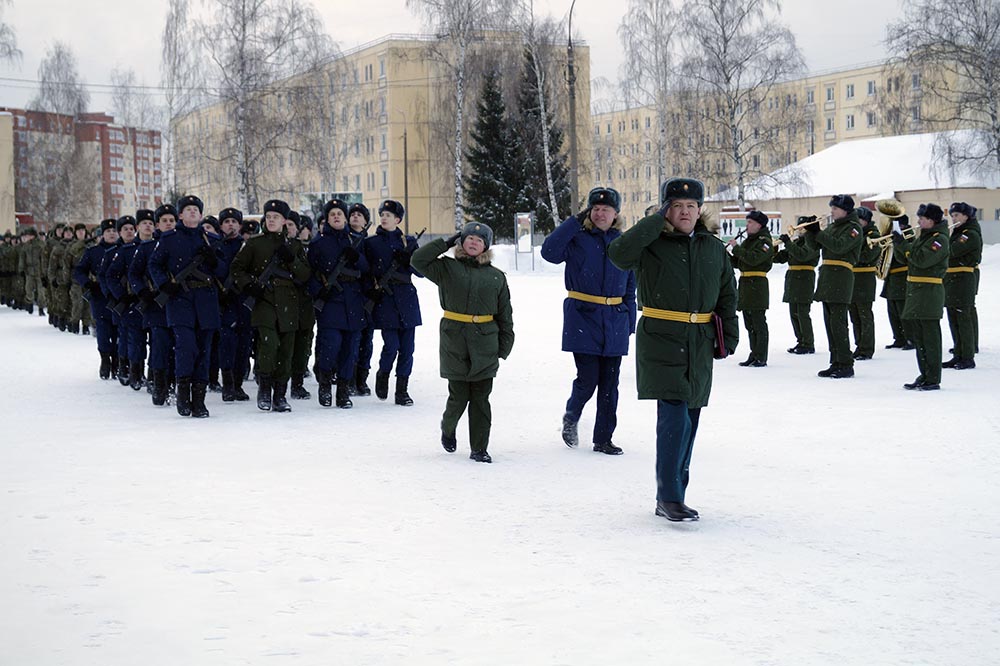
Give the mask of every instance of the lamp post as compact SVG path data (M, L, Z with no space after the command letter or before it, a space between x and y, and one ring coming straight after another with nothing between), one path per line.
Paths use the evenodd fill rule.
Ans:
M402 115L404 120L403 135L403 144L404 178L403 182L404 190L404 206L406 213L404 220L404 234L409 235L408 224L410 216L410 209L408 197L408 120L404 111L396 109L396 112Z

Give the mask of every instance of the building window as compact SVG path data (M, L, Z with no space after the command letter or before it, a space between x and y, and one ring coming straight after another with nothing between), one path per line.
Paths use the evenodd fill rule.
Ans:
M380 78L386 76L385 58L380 56L379 60Z
M876 112L867 112L867 127L874 127L876 124Z
M873 96L876 92L876 82L873 80L867 82L867 92L868 96Z
M850 130L854 128L855 124L855 118L853 114L848 114L846 117L846 129Z
M645 126L647 129L651 127L651 118L647 116L645 119Z
M609 121L606 126L606 132L607 134L611 134L611 124Z
M815 131L814 126L814 121L812 120L808 120L806 124L807 134L814 134Z
M827 118L826 121L826 131L830 132L834 131L834 119L832 118Z
M814 92L811 88L810 90L807 90L807 104L814 104Z
M911 83L913 89L918 89L921 87L920 74L915 72L912 76L912 85Z
M853 99L854 97L854 84L847 84L846 87L846 98L849 99Z
M920 106L913 106L911 110L912 120L915 121L920 121Z
M752 159L753 168L759 168L760 166L760 158L758 155L754 155Z
M388 170L384 169L381 171L382 179L382 186L383 188L388 187L388 178L387 171Z
M834 88L832 87L827 87L826 90L826 101L830 102L835 100L834 99Z

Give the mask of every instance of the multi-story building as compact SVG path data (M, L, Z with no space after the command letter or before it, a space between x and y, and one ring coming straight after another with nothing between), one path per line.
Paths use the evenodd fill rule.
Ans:
M161 137L159 131L116 125L112 116L102 113L87 113L74 116L19 109L0 108L13 117L13 163L15 198L18 212L31 213L36 227L44 231L59 222L82 222L93 224L104 218L132 214L139 208L155 208L161 201L162 186Z
M408 210L406 222L411 233L426 228L429 234L446 234L455 227L454 104L447 44L434 37L391 35L346 52L304 81L300 75L283 87L290 91L305 84L310 90L322 88L324 97L312 106L326 114L316 140L321 149L315 152L293 135L272 150L260 152L257 175L259 190L253 194L259 207L267 197L277 196L303 211L314 209L332 194L350 195L373 207L386 197L400 200ZM225 104L215 103L190 112L171 123L176 145L176 179L178 191L197 193L213 211L228 206L246 207L247 197L242 193L238 168L225 156L233 154L231 137L225 135L233 130ZM475 121L480 85L478 75L485 63L503 69L504 86L511 100L516 99L523 56L523 44L510 37L492 35L475 43L470 58L472 74L466 82L464 125L466 137ZM568 132L569 116L565 82L565 48L552 50L548 85L556 121ZM590 154L589 109L589 86L578 86L577 117L579 155ZM294 95L278 93L262 105L269 113L294 118ZM576 44L575 57L579 81L589 81L589 48ZM593 178L581 160L579 187L585 193ZM294 134L302 126L292 121L282 133Z

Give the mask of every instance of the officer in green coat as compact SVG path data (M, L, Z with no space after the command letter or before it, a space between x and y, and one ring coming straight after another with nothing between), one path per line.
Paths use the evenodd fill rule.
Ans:
M893 336L893 343L886 345L886 349L898 348L905 350L913 350L913 346L906 326L902 319L902 313L905 306L908 266L904 248L898 245L894 245L891 249L891 258L888 273L885 277L883 287L880 296L886 299L888 317ZM904 214L896 218L901 232L909 229L910 225L908 216Z
M903 319L908 322L916 350L917 362L920 374L913 382L904 384L904 389L926 391L940 389L942 361L942 347L940 321L943 315L945 296L943 281L948 267L950 242L947 223L943 222L944 211L935 204L926 204L918 214L918 221L921 231L918 237L907 243L899 232L893 232L893 244L905 245L908 262L907 295Z
M944 279L945 305L953 341L953 357L941 367L961 370L975 368L974 358L976 351L974 312L977 287L977 269L982 258L983 242L981 228L975 216L975 209L966 202L953 202L949 209L953 224L950 240L950 256L946 275Z
M701 212L704 199L704 185L696 179L676 178L664 182L660 189L661 211L642 219L608 246L608 257L622 270L636 270L639 298L644 306L636 333L636 351L638 398L657 400L657 495L656 514L673 521L698 521L699 513L685 504L691 456L702 407L708 404L712 383L713 358L735 350L739 337L736 282L732 264L726 248ZM722 331L722 340L717 340L717 329ZM714 314L722 328L712 322Z
M878 238L881 234L878 227L874 222L872 211L865 207L858 207L855 211L862 224L862 234L864 241L861 245L858 260L853 269L854 283L851 303L849 307L849 314L854 333L855 349L852 356L855 361L869 360L873 357L875 348L875 333L873 307L877 283L877 265L883 251L880 247L871 245L866 241Z
M491 458L487 450L491 426L491 410L489 398L501 359L507 359L514 342L514 336L510 296L505 273L491 265L493 230L487 225L471 221L458 233L446 240L437 239L415 250L411 262L413 268L438 285L440 301L444 314L440 324L440 375L448 381L449 393L441 424L441 442L446 451L453 452L457 449L456 427L467 406L469 410L470 459L490 464ZM450 247L454 247L454 258L442 256Z
M286 397L296 333L300 316L299 289L295 283L304 283L310 278L310 269L301 245L293 249L288 240L285 224L291 209L285 201L270 200L265 203L263 233L247 240L234 257L230 267L231 276L237 289L254 299L250 324L256 329L258 386L257 407L264 411L286 412L291 410Z
M750 211L746 217L747 238L738 246L734 238L726 244L732 249L732 264L740 271L737 310L743 312L744 324L748 334L750 353L747 359L738 365L748 367L765 367L767 363L769 335L766 314L769 304L769 284L767 276L773 265L775 249L769 230L769 218L762 211Z
M795 338L797 343L786 351L795 354L811 354L815 352L814 335L810 312L815 286L815 274L820 254L818 248L807 245L804 230L796 230L794 240L786 233L779 237L783 247L775 253L774 263L788 263L784 281L783 302L789 303L789 313ZM797 226L816 221L816 216L799 216L797 222Z
M863 241L862 230L855 212L853 198L848 195L835 195L829 202L832 221L826 229L820 230L818 223L807 226L807 242L810 247L821 250L822 261L814 300L823 303L824 321L830 348L830 367L817 373L821 377L838 379L854 377L854 360L851 352L848 328L848 310L853 296L854 276L853 269L857 262Z

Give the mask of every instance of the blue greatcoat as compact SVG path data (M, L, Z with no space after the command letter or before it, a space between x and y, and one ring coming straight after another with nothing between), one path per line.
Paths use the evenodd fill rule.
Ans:
M147 300L148 304L143 314L143 328L149 329L167 326L165 310L151 298L155 293L147 270L149 259L157 244L160 232L156 231L153 239L141 242L135 252L128 269L128 279L132 292Z
M118 302L130 296L127 272L131 262L140 244L139 240L135 239L133 243L120 245L112 255L105 274L105 280L110 293ZM127 326L142 329L142 314L135 310L135 303L130 303L122 318L122 322Z
M214 248L218 262L215 269L209 269L202 264L201 272L210 277L225 279L227 266L217 245L218 237L213 234L206 235L200 228L191 228L181 225L173 230L162 234L149 260L148 271L158 290L197 258L199 251L208 244ZM168 326L184 326L203 330L218 329L221 323L218 296L215 279L206 284L197 284L173 297L166 304Z
M392 294L384 293L376 296L377 300L372 311L372 326L377 329L399 329L414 328L422 324L417 292L411 281L413 275L420 275L409 266L403 266L396 271L398 278L394 278L388 283ZM404 237L401 230L397 229L390 233L379 227L374 235L365 240L364 250L370 269L372 287L383 278L393 264L393 253L399 251L412 255L419 245L413 235Z
M102 240L98 244L91 246L85 250L73 272L73 280L82 287L86 286L92 280L99 285L102 279L100 274L105 254L108 250L113 249L116 245L107 243ZM92 314L95 319L111 320L111 313L107 308L107 298L102 287L91 289L88 295Z
M364 305L366 301L363 291L361 279L368 270L369 266L360 243L355 246L351 235L346 228L338 231L328 225L324 224L320 235L316 237L309 247L308 258L312 273L309 283L309 290L314 299L323 286L320 276L328 276L334 271L346 249L354 245L360 256L353 262L347 262L341 271L337 281L343 291L333 288L321 312L317 312L317 324L320 329L334 329L360 331L366 327L367 321Z
M250 328L250 311L242 305L239 292L228 277L222 283L228 285L226 294L220 299L221 319L222 327L229 327L238 326L242 328ZM226 238L221 241L221 250L223 258L224 270L227 275L232 261L244 244L244 240L240 234L232 238Z
M615 305L595 304L571 298L564 299L562 351L602 356L625 356L628 352L630 335L636 331L636 285L634 271L618 269L607 256L608 245L622 234L616 224L605 233L591 224L588 217L582 222L572 215L556 228L544 241L541 250L542 257L551 263L565 263L564 278L567 290L596 296L622 297L622 303Z

